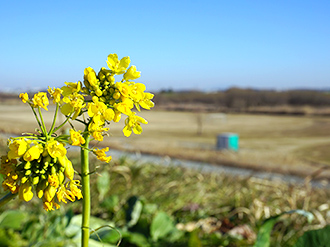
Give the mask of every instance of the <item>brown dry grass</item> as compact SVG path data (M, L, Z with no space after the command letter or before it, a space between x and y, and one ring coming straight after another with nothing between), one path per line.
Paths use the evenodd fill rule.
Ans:
M207 162L215 164L221 164L246 167L301 175L305 176L312 173L324 165L330 165L329 149L330 143L330 117L310 116L281 116L242 114L196 113L153 110L154 111L144 111L140 114L149 121L148 125L143 126L144 131L142 136L133 135L129 138L124 137L121 131L123 123L110 125L110 136L105 138L104 145L123 150L136 151L173 157ZM1 118L0 125L0 131L10 133L33 132L37 126L31 110L27 105L1 104L0 109ZM215 149L217 135L224 132L234 132L239 134L240 140L240 152L220 151ZM53 117L51 109L43 115L47 125L50 125ZM329 176L329 169L321 173L322 176Z

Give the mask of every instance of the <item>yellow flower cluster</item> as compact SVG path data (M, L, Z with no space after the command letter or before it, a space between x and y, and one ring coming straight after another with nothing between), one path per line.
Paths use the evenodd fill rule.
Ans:
M30 99L28 93L21 93L19 96L23 102L30 105L34 113L40 128L39 133L11 139L8 142L9 151L1 160L0 173L4 175L3 188L14 194L18 193L21 200L30 201L35 195L43 201L44 208L49 211L60 207L59 202L73 201L82 198L79 180L74 180L74 169L71 162L66 156L67 152L65 145L81 146L85 150L89 150L102 162L110 162L112 157L107 155L109 148L98 149L98 148L89 149L88 144L91 136L96 141L103 141L104 137L109 128L105 126L112 121L119 122L123 114L127 116L123 130L124 135L128 137L133 133L142 134L141 124L148 124L146 120L136 114L133 108L140 112L141 108L150 110L154 105L153 100L153 94L146 92L145 84L133 82L141 75L134 65L130 66L130 57L125 57L119 60L117 54L110 54L107 59L108 69L102 67L97 74L90 66L84 70L84 82L65 82L65 86L58 88L48 88L48 93L56 107L53 123L48 132L42 117L41 108L48 111L49 101L47 92L38 92ZM55 133L67 122L72 126L69 135L59 135ZM57 114L59 110L66 116L66 120L59 126L55 126ZM76 130L70 122L76 120L86 125L84 131ZM116 76L122 75L122 79L116 82ZM34 109L38 109L38 113Z
M130 57L124 57L119 60L117 54L110 54L108 57L107 62L109 69L103 67L97 74L93 69L89 67L84 70L84 83L85 87L82 90L83 93L92 96L92 102L88 104L88 115L94 120L90 130L93 134L93 137L98 140L102 140L101 133L108 130L103 128L106 121L110 121L119 122L122 114L127 115L123 132L125 136L130 136L132 132L131 129L136 134L141 134L142 130L140 123L147 124L147 121L140 117L137 117L132 110L135 107L139 112L141 107L145 109L151 109L155 104L152 102L153 94L145 92L146 88L144 84L140 83L135 83L134 80L140 77L140 72L137 71L134 65L129 67L130 61ZM115 76L123 74L122 80L118 82L115 82Z
M8 141L9 150L6 156L1 157L0 173L4 175L4 180L2 184L4 190L8 190L14 194L18 193L21 200L30 201L35 194L42 199L45 210L49 211L60 207L59 202L66 202L66 198L72 201L82 198L78 180L74 180L74 170L71 162L66 155L67 151L62 143L52 138L45 142L41 142L38 140L33 140L23 137L18 138L13 138Z

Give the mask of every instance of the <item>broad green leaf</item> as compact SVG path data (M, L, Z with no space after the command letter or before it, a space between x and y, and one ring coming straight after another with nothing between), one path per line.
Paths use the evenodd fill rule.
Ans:
M312 213L302 210L290 210L269 218L265 220L263 224L260 228L258 233L256 242L253 247L268 247L270 244L270 235L274 225L278 220L280 217L286 214L298 213L299 214L304 216L308 219L309 223L313 218L314 217Z
M130 227L135 226L138 221L140 217L143 207L143 205L139 198L135 196L128 198L128 207L126 211L126 218L127 226Z
M109 211L113 212L116 206L118 206L119 202L119 196L117 195L112 195L108 197L101 203L102 208L103 207L104 207Z
M22 228L23 227L23 223L27 220L28 216L29 215L25 212L24 212L17 210L6 210L8 211L4 211L0 216L0 227L5 228L9 228L17 230Z
M135 245L139 247L149 247L150 245L147 239L144 235L137 233L130 233L128 238L127 239L130 243Z
M172 231L175 227L173 222L169 215L164 212L159 212L154 218L151 224L150 231L151 236L154 241L156 241L160 238L162 238L164 237Z
M294 247L316 247L314 246L321 247L330 247L330 225L327 225L327 226L321 229L308 231L303 234L304 235L300 237Z
M104 243L116 244L120 241L122 236L121 233L120 229L111 229L107 228L109 229L102 229L98 231L97 230L98 237L96 234L92 234L91 237L92 239L97 240L98 240L99 237Z

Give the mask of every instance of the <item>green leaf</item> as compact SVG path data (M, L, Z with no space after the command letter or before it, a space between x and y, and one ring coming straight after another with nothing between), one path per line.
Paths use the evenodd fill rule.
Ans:
M137 233L130 233L128 238L126 239L132 244L134 244L139 247L146 247L150 246L150 245L147 239L144 235Z
M151 236L154 241L156 241L160 238L162 238L164 237L172 231L175 227L173 222L169 215L164 212L159 212L154 218L151 224L150 231Z
M135 226L138 221L140 217L143 207L143 205L139 198L135 196L128 198L128 207L126 211L126 218L127 226L130 227Z
M97 180L97 187L99 194L99 200L103 200L104 196L107 194L110 188L110 176L108 172L106 171L105 171L101 173Z
M275 216L273 216L265 220L263 224L260 228L258 234L256 242L253 247L268 247L270 244L270 235L274 225L282 215L288 214L297 213L306 217L307 217L308 221L310 222L314 217L312 213L302 210L289 210L291 211L287 211Z
M330 247L330 225L327 225L327 226L321 229L308 231L303 234L304 235L300 237L294 247L316 247L314 246L321 247Z
M28 214L25 212L20 211L16 210L7 210L9 211L4 211L0 216L0 227L5 228L11 228L17 230L22 229L23 225L23 223L27 220Z
M121 230L119 229L102 229L98 231L97 232L98 236L96 234L92 234L91 237L92 239L97 240L98 240L98 237L102 240L102 242L113 244L117 244L121 239Z
M118 205L119 203L119 196L117 195L112 195L108 197L101 203L101 206L106 208L108 211L113 212Z

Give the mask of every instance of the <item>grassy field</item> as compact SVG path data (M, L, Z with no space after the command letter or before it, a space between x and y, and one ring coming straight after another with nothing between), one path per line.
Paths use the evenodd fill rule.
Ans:
M196 246L188 245L192 239L196 239L204 246L251 246L264 219L292 209L303 209L314 214L314 220L310 223L303 217L296 215L285 217L275 225L272 235L272 246L291 246L304 231L322 228L329 223L329 189L311 187L307 179L305 184L295 185L253 178L244 178L215 173L205 174L198 171L171 166L167 167L148 163L142 164L122 157L113 161L108 166L91 158L91 171L98 167L97 174L92 175L92 214L100 225L112 225L124 233L122 246ZM143 126L144 132L142 136L124 137L122 133L123 121L119 124L112 124L105 144L121 150L150 153L185 159L198 160L215 164L222 164L306 175L312 174L323 166L330 167L328 148L330 144L330 117L284 116L200 113L161 111L157 109L153 111L145 111L140 114L149 121L149 125ZM42 211L40 199L34 198L31 202L26 203L15 200L6 205L2 210L11 209L13 213L23 212L24 216L14 230L0 225L0 245L6 241L10 244L4 246L27 246L42 242L46 246L62 243L56 246L68 246L66 241L75 240L71 229L76 229L75 220L79 219L81 211L81 202L64 205L57 213L49 214ZM1 104L0 109L1 118L0 125L1 132L12 133L33 132L37 126L32 113L27 105ZM153 220L159 212L165 212L180 233L170 245L166 235L156 243L152 238L149 231ZM234 132L240 135L240 152L220 151L215 149L217 135L224 132ZM138 221L127 231L127 214L131 198L136 198L142 206ZM79 172L79 154L72 152L71 160ZM147 245L131 245L134 236L146 241ZM51 111L44 114L44 118L49 126L53 117ZM233 229L244 229L249 233L232 236ZM2 155L6 151L5 140L0 141L0 148ZM325 167L320 176L329 176ZM116 244L103 237L106 243Z
M274 227L271 236L271 247L291 247L305 231L322 228L330 222L329 205L329 190L324 188L312 188L309 183L294 186L278 181L269 181L261 179L236 177L215 173L201 173L192 169L172 166L160 166L155 164L136 162L123 157L113 160L110 165L102 163L92 158L91 169L97 168L98 175L91 175L92 207L92 228L96 228L102 225L111 225L121 232L123 238L120 246L156 247L171 246L179 247L194 246L226 246L231 247L252 246L255 241L260 227L265 219L293 209L302 209L312 213L315 217L309 224L306 218L296 214L289 215L280 219ZM27 246L80 246L72 244L79 241L81 202L62 204L60 210L48 213L43 210L40 200L35 197L31 202L27 203L17 200L12 201L0 209L0 214L9 209L14 213L23 217L16 219L16 227L11 229L0 221L0 246L20 247ZM173 233L169 233L156 241L152 237L150 231L152 223L158 213L164 213L168 215L170 224L173 228ZM114 247L118 240L118 235L113 229L107 229L99 232L104 243L95 246L101 246ZM127 217L133 198L143 209L139 212L135 212L136 221L133 226L127 227ZM79 171L79 154L71 153L70 158L75 166ZM93 233L92 240L98 240ZM195 242L191 243L193 238Z
M109 134L104 144L117 149L129 151L136 151L177 158L207 162L214 164L222 164L234 166L240 166L271 171L294 174L305 176L311 174L322 167L330 165L330 117L312 116L288 116L266 115L237 114L203 113L167 111L157 110L145 111L139 114L149 121L148 125L143 126L144 131L142 137L134 135L129 138L124 137L121 131L123 126L123 120L118 124L111 124ZM32 112L26 104L0 104L0 112L1 116L0 127L1 132L13 133L32 132L37 127ZM239 152L222 151L216 150L216 143L217 135L224 132L234 132L240 135L240 148ZM49 125L53 118L51 110L43 115L45 120ZM325 169L319 174L324 177L330 177L330 171Z

